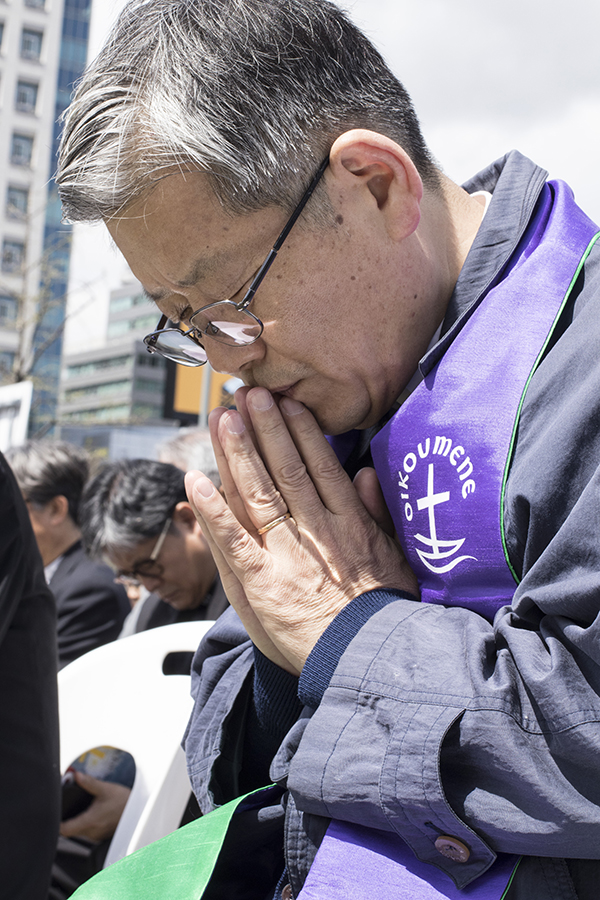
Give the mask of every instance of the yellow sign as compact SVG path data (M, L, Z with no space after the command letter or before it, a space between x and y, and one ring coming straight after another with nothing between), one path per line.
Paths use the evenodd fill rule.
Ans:
M173 408L175 413L199 414L203 388L204 378L208 377L210 381L208 398L208 412L215 407L222 405L229 405L225 401L223 385L232 377L226 374L215 373L208 364L200 367L188 367L177 365L176 370Z

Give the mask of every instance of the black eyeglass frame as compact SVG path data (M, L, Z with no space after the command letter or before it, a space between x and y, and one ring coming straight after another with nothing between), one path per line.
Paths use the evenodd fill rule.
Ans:
M199 333L236 347L236 342L224 341L217 336L209 335L194 326L194 317L214 307L230 304L239 312L244 312L258 323L259 333L250 340L238 343L237 346L248 346L260 338L264 328L262 321L251 312L247 308L254 298L256 292L274 261L278 253L326 170L329 163L329 155L320 164L316 173L268 254L253 278L241 301L237 303L227 299L206 305L193 312L190 317L191 329L184 331L176 326L165 328L169 317L162 314L155 331L145 336L143 340L149 353L157 352L167 358L171 358L156 345L162 333L177 333L189 339L206 352L203 344L195 335ZM188 362L182 362L178 359L173 360L181 364L191 366L202 366L209 360L198 362L190 358Z
M115 576L114 582L127 586L140 586L142 583L140 579L144 577L153 578L160 578L165 568L161 564L156 562L160 553L173 520L171 515L165 521L161 531L150 555L145 559L137 563L129 573L120 573Z

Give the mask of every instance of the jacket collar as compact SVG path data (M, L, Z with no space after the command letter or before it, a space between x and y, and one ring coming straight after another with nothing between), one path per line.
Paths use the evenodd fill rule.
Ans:
M481 190L492 192L492 200L467 256L451 297L442 327L440 340L425 355L418 366L425 377L440 359L496 280L514 252L530 220L547 177L548 173L517 151L511 151L466 182L463 187L469 194Z

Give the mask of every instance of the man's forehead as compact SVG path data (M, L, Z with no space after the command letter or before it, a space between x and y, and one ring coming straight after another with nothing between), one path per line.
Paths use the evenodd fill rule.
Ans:
M147 560L156 540L155 537L141 539L138 543L131 547L110 548L105 555L107 562L113 567L123 571L128 571L141 562Z
M276 233L284 212L271 207L246 214L229 214L218 202L204 174L196 172L172 174L162 179L145 195L135 201L118 215L105 223L114 241L131 263L144 244L164 252L170 285L183 289L197 285L224 272L241 260L247 260L255 252L262 252ZM158 287L147 286L147 295L154 301L160 301L166 293Z
M173 285L182 289L195 286L224 271L231 260L239 257L239 250L233 250L216 251L213 255L201 255L192 260L188 268L182 267L182 277L172 279ZM158 303L166 298L172 292L168 290L152 289L145 289L144 293L151 301Z

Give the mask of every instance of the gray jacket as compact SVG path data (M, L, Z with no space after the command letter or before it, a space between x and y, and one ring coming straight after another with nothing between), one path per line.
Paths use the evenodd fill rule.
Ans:
M286 839L288 873L295 896L300 889L329 818L343 819L398 833L421 859L443 869L462 888L485 872L499 851L524 855L509 897L573 899L596 887L600 865L568 861L600 859L600 501L600 248L597 244L585 264L554 341L532 379L524 404L505 499L506 536L511 563L522 578L511 607L499 611L493 625L468 610L424 604L394 596L366 621L343 652L316 709L306 709L284 740L271 768L271 777L287 786ZM233 759L232 744L243 740L236 723L248 699L254 652L232 610L216 625L197 655L193 675L195 706L185 742L191 780L203 809L229 797L216 796L223 758ZM530 218L547 174L515 151L466 184L467 191L490 190L494 197L458 280L439 342L420 363L426 375L460 330L473 307L510 258ZM455 836L471 849L464 863L441 857L433 844L440 833ZM321 652L318 643L310 660L313 671Z

